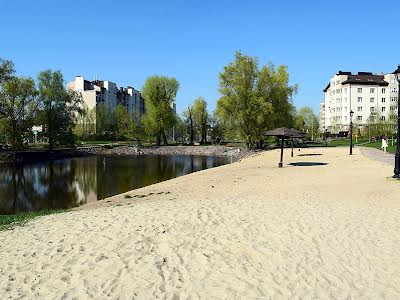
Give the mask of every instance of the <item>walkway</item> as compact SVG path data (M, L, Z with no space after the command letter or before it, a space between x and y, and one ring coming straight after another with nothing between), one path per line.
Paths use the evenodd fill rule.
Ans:
M394 162L395 158L394 154L388 153L384 153L380 150L374 148L366 147L360 147L362 154L369 158L373 159L374 160L383 162L390 165L394 166Z

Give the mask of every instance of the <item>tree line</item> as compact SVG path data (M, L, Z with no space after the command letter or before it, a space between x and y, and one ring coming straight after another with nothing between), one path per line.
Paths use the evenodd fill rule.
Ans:
M26 140L32 136L32 125L43 125L43 134L48 140L49 149L62 145L74 145L76 140L105 139L121 140L123 139L152 142L158 145L178 142L188 144L218 142L222 140L231 140L244 142L248 148L263 147L264 141L263 132L276 127L294 127L315 133L318 128L318 120L310 108L304 108L296 112L292 99L299 86L289 84L289 74L286 66L276 66L271 63L260 67L256 57L247 56L238 51L233 61L224 67L219 76L219 91L221 96L217 101L216 108L213 112L209 112L207 102L203 97L199 97L186 107L181 114L176 114L174 104L179 88L179 83L174 77L160 76L150 76L145 82L141 90L145 106L145 113L142 117L137 112L132 116L124 105L119 105L112 110L102 103L98 103L94 109L89 110L78 93L65 89L62 73L58 71L47 70L39 73L36 82L31 78L16 76L14 66L10 61L0 59L0 134L16 149L22 149Z

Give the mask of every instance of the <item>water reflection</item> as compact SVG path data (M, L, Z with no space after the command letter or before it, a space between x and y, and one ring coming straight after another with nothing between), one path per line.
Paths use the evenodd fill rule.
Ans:
M231 162L230 158L217 157L168 155L170 156L135 156L131 157L119 156L95 156L52 161L20 166L0 165L0 214L10 214L22 211L31 211L54 208L71 208L92 201L96 201L114 195L200 170L222 165Z

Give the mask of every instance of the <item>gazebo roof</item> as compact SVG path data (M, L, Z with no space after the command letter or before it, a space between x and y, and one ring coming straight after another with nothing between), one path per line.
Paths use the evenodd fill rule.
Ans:
M276 128L263 133L263 135L268 136L274 136L288 138L303 138L304 136L305 135L301 132L297 130L292 128L291 129L284 127L280 127L282 128Z

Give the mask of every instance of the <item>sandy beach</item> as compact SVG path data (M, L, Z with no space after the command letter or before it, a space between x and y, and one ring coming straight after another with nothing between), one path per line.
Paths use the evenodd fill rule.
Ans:
M353 156L348 156L348 148L310 148L297 151L292 159L288 149L285 154L285 168L277 169L279 151L275 150L244 159L240 162L191 174L93 203L69 212L37 218L23 226L0 232L0 299L281 299L400 299L400 182L390 179L394 167L366 157L356 148ZM287 164L301 162L295 166Z

